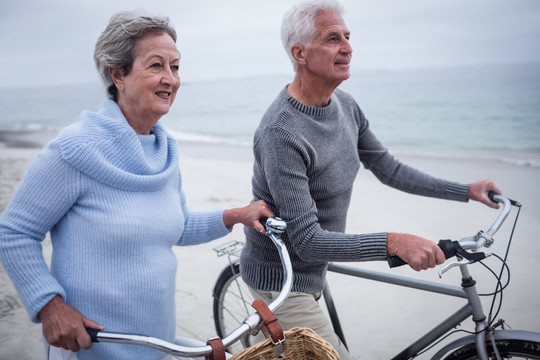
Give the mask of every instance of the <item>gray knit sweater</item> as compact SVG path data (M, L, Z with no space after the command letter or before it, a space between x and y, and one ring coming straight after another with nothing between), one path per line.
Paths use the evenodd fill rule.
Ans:
M307 107L290 96L284 88L264 115L254 137L254 164L252 186L254 200L263 199L275 214L287 222L287 230L282 237L290 253L294 271L293 291L312 293L322 290L328 261L359 261L387 259L386 233L354 234L344 233L353 184L361 163L383 183L397 189L415 194L467 202L468 186L435 178L399 162L381 144L370 130L368 123L359 107L350 95L338 89L333 94L329 105L323 108ZM241 272L246 283L255 288L266 291L279 291L283 278L279 256L270 239L250 228L245 228L246 243L241 256Z

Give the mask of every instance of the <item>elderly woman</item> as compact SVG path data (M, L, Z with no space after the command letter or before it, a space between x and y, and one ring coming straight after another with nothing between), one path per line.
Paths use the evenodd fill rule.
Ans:
M98 112L83 112L79 122L65 129L34 160L12 200L0 219L0 256L2 263L15 285L32 321L41 322L45 338L49 344L49 359L162 359L164 354L151 349L119 344L102 344L93 347L84 327L103 329L99 324L106 324L109 331L143 333L173 342L175 334L175 277L177 261L171 247L204 243L228 234L234 224L239 223L263 231L259 218L273 215L262 201L242 208L195 212L188 209L182 189L182 178L179 170L177 144L158 121L169 111L180 85L179 70L180 56L175 44L177 34L167 18L122 11L113 16L95 45L95 63L107 87L108 95ZM50 230L53 247L52 265L49 271L42 255L41 242Z

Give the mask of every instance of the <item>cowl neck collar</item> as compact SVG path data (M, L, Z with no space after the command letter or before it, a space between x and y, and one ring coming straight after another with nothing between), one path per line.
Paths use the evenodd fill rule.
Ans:
M69 163L84 173L106 184L123 189L135 191L151 191L161 187L170 177L178 171L178 157L176 140L168 134L159 122L152 128L152 135L138 135L127 121L117 103L110 99L105 99L98 112L82 111L80 121L65 129L58 135L63 158Z

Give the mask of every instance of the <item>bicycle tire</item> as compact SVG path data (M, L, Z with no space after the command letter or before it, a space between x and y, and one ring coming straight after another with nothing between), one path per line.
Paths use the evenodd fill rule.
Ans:
M506 340L496 340L496 346L503 360L504 359L533 359L540 360L540 343L526 340L517 340L510 339ZM459 348L443 359L445 360L473 360L478 359L475 344L471 343ZM489 359L497 359L491 343L488 343L488 353Z
M253 298L247 286L240 275L239 263L236 262L223 269L216 282L213 292L214 301L213 304L213 314L216 331L219 337L223 338L240 325L243 320L250 314L255 311L251 306ZM227 350L231 353L236 353L243 349L241 344L238 342Z

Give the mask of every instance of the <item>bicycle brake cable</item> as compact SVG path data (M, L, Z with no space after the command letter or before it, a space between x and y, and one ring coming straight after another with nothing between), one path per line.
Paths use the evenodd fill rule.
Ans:
M494 293L488 317L488 328L489 328L498 315L502 307L502 292L510 282L510 270L507 261L509 251L517 224L522 206L519 202L512 200L512 205L516 206L518 209L511 232L504 257L502 259L498 256L497 256L502 262L501 269L498 276L496 276L497 280L497 284ZM506 284L502 287L501 280L505 266L507 269L508 279ZM496 312L494 316L493 316L493 307L494 309L496 298L499 293L500 298L498 307Z
M482 293L477 295L484 297L491 296L493 296L502 292L509 285L510 279L510 270L508 264L498 255L494 253L490 254L497 258L502 264L501 266L506 269L507 274L506 275L507 279L504 285L500 285L501 283L502 275L500 278L491 268L491 267L486 264L482 261L478 262L487 269L493 276L497 281L500 286L500 289L495 289L497 290L490 293Z

